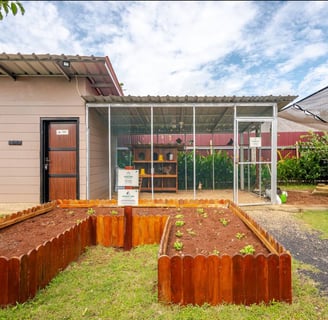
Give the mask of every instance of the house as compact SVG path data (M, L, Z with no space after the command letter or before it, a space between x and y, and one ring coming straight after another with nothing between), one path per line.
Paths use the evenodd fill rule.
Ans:
M123 92L108 57L52 55L48 54L39 55L35 54L9 54L1 53L0 58L0 159L0 202L27 202L36 203L58 198L86 198L87 155L86 136L86 109L82 95L113 95L122 96Z
M144 171L149 190L154 198L154 191L164 191L168 184L175 184L171 189L178 193L177 178L177 159L170 158L170 174L166 175L160 163L156 163L159 171L155 173L154 161L160 162L155 156L154 147L178 148L195 155L205 136L212 150L231 150L234 160L234 167L230 178L234 201L238 203L239 192L261 189L264 185L262 172L268 172L265 177L272 187L271 200L275 204L276 194L277 114L284 107L294 100L296 96L266 96L238 97L234 96L212 97L185 96L181 97L165 96L124 96L120 85L108 57L23 54L9 54L1 53L0 58L0 126L1 130L0 145L0 202L45 202L56 199L79 199L112 198L115 193L119 155L121 151L126 153L126 164L133 165L133 153L139 144L146 144L149 149L144 151L149 155L148 172ZM190 177L192 182L185 188L197 197L197 169L194 164ZM213 166L211 172L214 190L214 181L219 174L217 167ZM259 202L263 204L263 197L259 192Z

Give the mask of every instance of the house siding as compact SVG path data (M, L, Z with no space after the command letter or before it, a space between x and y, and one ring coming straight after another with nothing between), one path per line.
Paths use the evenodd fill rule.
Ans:
M108 149L108 124L107 119L104 119L96 110L91 108L89 111L89 152L90 162L89 179L90 185L89 199L101 199L108 198L109 192L109 172Z
M69 82L63 78L21 77L17 81L7 78L0 78L0 176L1 180L0 187L0 202L27 202L36 203L40 202L40 124L41 118L60 118L73 117L79 119L79 142L80 192L80 199L86 198L86 145L85 122L85 104L80 95L90 93L84 79ZM21 140L23 145L8 145L8 140Z

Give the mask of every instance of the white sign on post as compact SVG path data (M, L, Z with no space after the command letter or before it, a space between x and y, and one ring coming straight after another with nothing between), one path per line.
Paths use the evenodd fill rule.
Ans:
M139 185L139 172L138 170L120 169L118 171L118 186L121 187L138 187ZM119 189L118 192L118 205L121 206L125 206L138 205L138 200L139 190L135 189Z
M139 183L138 179L138 175L139 171L137 170L131 170L119 169L118 172L118 186L122 187L129 186L134 187L138 187Z
M138 204L138 190L136 189L122 189L118 190L118 205L121 206L137 206Z
M249 140L250 146L251 148L260 147L261 147L261 137L252 137L248 138L251 140Z

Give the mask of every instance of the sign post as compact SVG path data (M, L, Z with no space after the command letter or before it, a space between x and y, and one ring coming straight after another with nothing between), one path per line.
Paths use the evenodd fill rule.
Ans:
M133 189L133 187L138 187L139 176L139 171L134 169L130 167L126 167L126 169L118 169L118 187L124 187L124 189L118 189L118 206L124 206L124 250L127 251L131 250L132 246L132 205L138 205L138 189Z

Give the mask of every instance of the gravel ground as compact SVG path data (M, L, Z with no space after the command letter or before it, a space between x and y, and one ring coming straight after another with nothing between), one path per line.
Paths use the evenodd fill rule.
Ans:
M281 244L290 252L293 258L304 263L314 266L318 271L301 270L301 274L307 275L317 283L321 294L327 296L328 296L328 240L320 239L320 233L309 229L302 221L296 218L296 213L300 212L302 209L296 207L285 205L287 206L249 207L243 207L242 209L246 212L274 237Z

